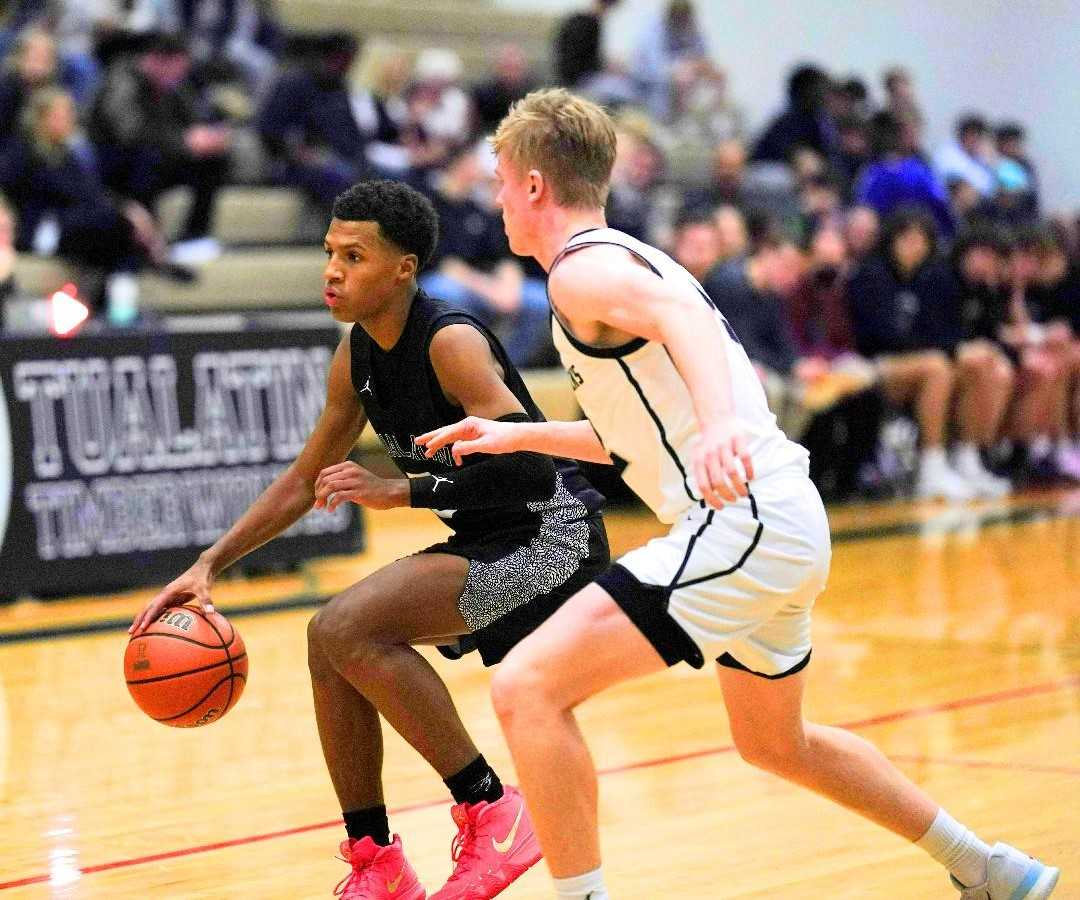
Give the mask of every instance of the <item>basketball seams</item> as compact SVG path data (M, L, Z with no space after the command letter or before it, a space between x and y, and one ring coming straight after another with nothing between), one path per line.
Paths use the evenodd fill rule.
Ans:
M233 664L233 658L229 648L232 641L225 643L223 636L213 621L200 610L196 610L214 631L222 642L222 648L226 654L226 661L229 666L229 693L221 715L223 716L231 707L233 701L234 691L234 678L236 674ZM232 633L231 637L235 638L235 629L230 624L230 629Z
M138 685L164 681L210 670L211 669L229 664L229 659L225 659L211 664L170 674L135 680L127 679L125 684L132 685ZM236 661L247 657L246 651L236 657Z
M157 722L166 723L182 717L191 713L207 700L223 684L229 680L229 686L230 698L232 695L234 678L239 678L246 681L243 675L237 674L225 676L221 679L195 703L187 709L174 715L166 717L151 717ZM225 706L222 713L217 718L223 717L229 706Z
M236 636L236 631L234 626L223 615L222 617L229 627L230 637L227 643L223 636L209 616L199 607L185 605L177 608L183 608L194 612L202 618L214 631L222 642L222 647L227 651L232 644Z

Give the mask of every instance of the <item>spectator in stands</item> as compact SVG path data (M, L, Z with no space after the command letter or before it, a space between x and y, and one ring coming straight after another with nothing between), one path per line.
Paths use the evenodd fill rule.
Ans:
M1016 122L1004 122L998 126L995 132L996 151L1000 159L1013 161L1019 165L1027 176L1028 189L1033 214L1037 218L1039 207L1039 186L1036 168L1028 153L1026 145L1026 133L1024 127Z
M36 20L40 19L47 11L46 0L13 0L0 8L0 59L6 57L21 31Z
M410 126L409 112L405 94L412 76L412 64L408 55L401 49L384 41L369 42L365 47L350 105L354 120L361 133L366 137L365 156L372 165L385 173L407 173L412 164L410 153L404 142L406 133Z
M57 66L56 45L51 35L42 28L30 27L20 32L16 39L11 56L0 79L0 130L0 139L8 129L14 129L34 91L47 86L61 86Z
M482 135L492 133L498 124L507 113L511 104L538 86L538 80L531 71L524 51L519 44L505 44L500 48L495 57L491 73L488 78L474 85L471 92L477 120L477 127Z
M728 204L723 204L715 210L714 216L719 242L720 262L726 262L737 257L743 256L747 252L749 244L749 238L746 220L742 212L735 206ZM683 215L693 215L692 211Z
M1077 342L1071 325L1075 320L1078 289L1059 238L1049 228L1029 227L1019 234L1008 264L1009 295L1009 319L1002 331L1005 343L1020 357L1022 391L1014 413L1012 430L1015 437L1027 442L1028 450L1024 475L1035 482L1051 482L1063 477L1080 480L1076 441L1076 422L1071 420L1076 411L1076 379L1079 372Z
M672 257L703 285L710 271L721 262L721 248L720 237L715 218L707 213L691 213L679 217L674 226L674 239Z
M815 65L801 65L794 70L788 79L788 104L785 110L774 118L760 137L752 155L752 159L788 163L797 147L808 147L824 158L829 159L836 150L835 126L827 111L826 98L830 83L829 75Z
M610 189L606 206L606 216L608 225L649 243L666 243L660 239L661 224L658 219L658 191L664 171L664 158L659 148L652 138L648 121L632 119L621 119L616 128L616 153L610 181Z
M1062 416L1061 434L1056 461L1061 474L1072 481L1080 481L1080 266L1070 261L1063 235L1048 227L1040 249L1036 299L1032 305L1040 309L1044 320L1053 323L1058 329L1062 339L1055 349L1059 356L1063 377L1067 383L1065 406Z
M559 23L555 33L552 51L554 75L558 84L570 88L582 88L590 80L603 73L605 68L602 33L604 16L617 4L619 0L593 0L589 10L570 14Z
M525 272L521 263L512 255L494 201L493 178L494 164L487 146L456 148L445 168L428 173L424 185L440 218L439 242L420 283L428 293L468 310L498 332L514 365L525 366L551 361L550 331L548 325L549 309L544 278Z
M31 250L48 255L54 252L79 263L111 273L129 273L149 265L164 274L190 281L190 271L167 263L165 244L147 210L131 200L120 204L112 198L85 154L76 153L72 146L76 127L75 109L72 97L58 88L43 88L34 94L24 115L24 126L0 158L0 186L18 209L16 245L21 251Z
M16 257L15 238L16 221L15 212L4 197L0 194L0 332L4 329L5 316L4 310L5 302L16 294L16 285L14 267Z
M943 184L955 177L971 184L982 198L992 197L996 189L997 183L991 161L992 152L989 128L985 120L977 114L967 114L958 120L955 138L941 147L934 156L934 170Z
M975 188L969 182L954 177L947 182L946 187L953 220L961 228L975 219L986 218L981 213L983 202Z
M785 305L802 275L803 259L796 247L784 238L777 228L766 229L764 237L758 240L752 255L731 260L713 269L704 282L706 292L730 323L755 367L769 396L769 404L787 434L797 440L807 425L810 415L803 402L806 383L817 375L799 359Z
M869 116L870 112L868 100L869 96L866 84L860 77L852 75L845 78L831 81L826 94L826 107L831 118L835 122L851 119L865 121Z
M924 118L919 106L912 76L909 70L901 66L894 66L885 70L882 76L882 82L885 92L885 98L884 109L892 114L902 121L911 120L921 123Z
M833 499L846 499L871 489L878 476L875 459L884 404L874 366L857 354L846 289L850 261L842 232L837 227L827 226L816 231L811 238L805 271L788 302L788 315L807 386L807 404L818 411L800 440L810 451L811 476L822 491Z
M689 189L683 196L683 208L688 211L713 210L722 205L732 205L745 212L752 210L764 211L777 220L788 223L798 220L800 215L799 199L792 182L789 178L775 179L770 172L762 172L747 164L746 149L738 140L728 140L718 145L713 152L709 183L703 187Z
M811 238L806 269L796 288L789 297L788 306L793 336L799 353L805 357L829 362L856 353L855 341L848 308L846 285L848 270L848 255L843 236L836 228L826 227L816 231Z
M838 148L833 163L833 168L836 176L839 180L845 202L849 202L853 196L858 177L864 167L871 159L871 145L869 127L862 117L850 116L837 120L837 132Z
M995 186L994 192L989 198L980 198L971 216L992 220L1014 229L1037 222L1037 212L1030 182L1026 171L1020 163L1008 158L1001 158L994 164Z
M229 126L216 119L205 98L190 77L191 58L185 43L175 35L157 35L133 61L116 61L107 72L92 117L93 136L101 158L107 184L153 211L162 192L181 184L192 190L192 203L177 244L173 249L174 260L182 264L204 263L219 256L222 248L212 236L213 213L218 193L228 178L233 133Z
M856 265L877 250L880 231L880 218L874 209L868 206L858 205L847 210L843 224L843 232L848 254L852 264Z
M839 226L842 216L842 188L838 179L833 176L822 174L810 178L803 182L800 191L800 199L802 218L801 234L812 235L818 232L821 228Z
M351 34L334 32L311 38L295 38L292 43L293 61L287 65L271 88L257 116L256 126L272 160L272 178L281 183L298 187L329 211L335 197L354 183L372 175L372 168L366 159L365 152L370 136L363 130L354 113L346 77L357 50L356 40Z
M1009 319L1009 299L1005 284L1006 264L1011 251L1010 236L1006 230L985 222L976 222L961 232L952 248L951 257L959 290L961 330L962 338L968 341L984 341L1000 344L1002 329Z
M639 37L634 66L634 76L639 81L642 100L655 121L666 123L671 121L673 76L679 67L707 60L708 54L704 38L698 26L692 0L671 0L647 21Z
M887 396L898 405L914 405L923 445L916 486L918 496L962 500L977 496L1001 496L1010 486L984 469L978 448L987 447L998 437L994 412L1003 409L1011 387L1011 375L1002 371L993 353L957 351L962 339L958 289L948 265L936 255L937 230L931 217L917 209L901 209L885 225L881 251L863 262L848 284L857 346L861 354L877 362ZM946 457L945 446L950 406L956 398L959 442L952 467Z
M672 74L672 90L671 112L667 126L673 139L686 146L696 155L702 155L720 143L730 141L742 141L745 129L745 118L743 112L728 96L726 74L706 58L686 60L677 65Z
M238 70L248 90L260 96L270 82L284 42L284 33L276 15L272 0L178 0L177 6L184 31L190 38L193 58L201 64L225 62Z
M871 124L874 159L864 170L856 187L855 195L857 204L871 207L883 220L902 207L923 206L932 214L941 235L952 236L955 228L945 189L925 162L902 147L900 121L890 112L880 112L873 117Z
M472 111L471 100L460 84L463 71L462 61L456 52L445 48L425 48L417 57L414 68L414 81L408 91L407 98L411 121L414 126L410 137L412 165L416 168L428 168L441 165L453 151L467 143L472 133Z
M99 88L106 56L111 52L109 44L118 44L135 36L162 32L177 33L180 29L180 19L172 0L48 0L49 15L47 20L58 44L65 84L75 97L80 108L90 108Z

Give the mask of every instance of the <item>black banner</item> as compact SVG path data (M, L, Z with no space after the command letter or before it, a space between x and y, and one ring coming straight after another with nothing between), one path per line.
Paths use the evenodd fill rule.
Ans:
M50 338L0 338L0 597L96 592L166 582L189 565L201 549L214 542L299 453L325 402L327 370L340 335L334 327L247 328L225 332L157 332L91 335L65 340ZM314 509L284 534L245 558L245 566L268 567L361 548L362 540L359 508L346 502L333 514Z

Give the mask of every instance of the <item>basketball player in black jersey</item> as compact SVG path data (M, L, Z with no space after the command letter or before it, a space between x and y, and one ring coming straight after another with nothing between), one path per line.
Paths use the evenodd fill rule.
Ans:
M465 414L509 421L542 421L543 417L499 343L481 323L418 290L415 278L436 245L438 220L428 199L399 182L366 182L339 196L326 237L325 300L338 322L354 323L331 362L326 408L298 459L196 563L155 597L131 626L136 634L169 607L195 598L210 613L212 581L225 567L289 527L312 507L333 509L347 501L378 510L406 506L431 508L454 532L446 542L388 565L329 601L309 625L309 661L317 722L328 769L341 805L348 835L340 850L353 869L343 883L344 898L419 900L426 894L403 853L400 838L391 840L381 784L382 742L380 714L438 771L455 799L454 873L432 900L493 898L539 859L541 853L519 791L502 783L468 736L442 680L413 644L437 644L452 659L473 648L491 665L608 565L607 541L599 515L602 499L571 462L536 453L471 458L459 467L448 450L428 459L413 437L457 421ZM344 458L369 422L404 477L385 479Z

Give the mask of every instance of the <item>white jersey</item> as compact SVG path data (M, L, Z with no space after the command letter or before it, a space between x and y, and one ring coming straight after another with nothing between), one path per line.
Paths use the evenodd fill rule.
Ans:
M576 398L612 459L623 467L622 478L663 523L672 523L692 506L699 505L701 496L692 469L693 450L699 438L698 425L689 392L663 344L638 338L615 348L592 347L578 339L562 323L553 308L553 340L574 387ZM599 244L622 246L643 262L660 278L691 287L713 310L722 327L722 351L726 354L737 419L745 434L757 479L792 465L806 471L808 452L785 436L770 411L762 385L734 331L693 276L663 252L615 229L597 228L574 235L553 262L552 269L569 252Z

